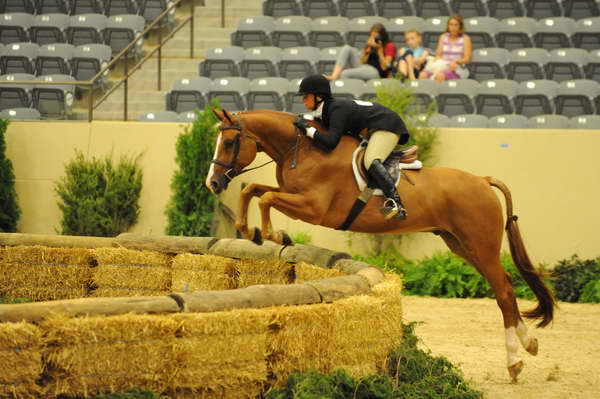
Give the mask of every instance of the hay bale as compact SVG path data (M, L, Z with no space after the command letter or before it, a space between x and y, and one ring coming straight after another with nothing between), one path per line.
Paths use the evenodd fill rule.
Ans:
M85 248L90 249L104 247L110 247L114 246L115 242L114 238L81 236L55 235L29 234L15 233L0 233L0 246L42 246L56 248Z
M93 251L99 266L94 270L93 281L98 288L93 292L93 296L99 297L116 296L142 296L165 295L171 292L172 285L171 257L161 253L146 251L139 251L120 248L102 248Z
M27 398L34 397L42 391L36 382L42 372L41 349L41 333L38 327L27 323L2 323L0 326L0 397L21 398Z
M300 262L294 266L295 272L295 283L301 283L312 280L318 280L324 278L328 278L332 277L343 276L347 274L340 270L320 267L309 264L305 262Z
M202 255L183 254L176 256L173 260L173 268L172 289L176 292L192 292L202 290L225 290L235 288L236 284L235 278L236 272L236 260L224 257L209 255Z
M318 266L330 268L340 259L347 259L351 258L349 254L341 252L333 251L326 249L309 245L296 244L296 245L284 247L280 254L280 259L293 263L306 262Z
M92 279L92 265L94 261L92 251L88 249L76 248L52 248L40 246L18 246L5 248L2 262L0 262L0 296L11 298L27 298L37 301L76 298L84 297L87 293Z
M220 239L210 247L209 254L243 259L278 259L284 247L271 241L265 241L262 245L258 245L249 240L241 239L234 239L229 238L225 239Z
M133 233L123 233L116 237L115 241L117 245L128 249L143 250L147 250L165 253L208 253L209 248L219 240L213 237L192 237L170 236L156 236L144 235Z
M293 283L294 277L294 272L293 265L281 260L241 259L236 264L236 286L241 289L252 285L267 284L288 284Z

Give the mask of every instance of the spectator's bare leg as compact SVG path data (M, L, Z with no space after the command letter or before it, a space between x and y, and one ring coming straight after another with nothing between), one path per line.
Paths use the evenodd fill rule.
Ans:
M410 57L407 57L407 64L408 72L407 74L410 80L416 80L416 78L414 72L415 67L414 63L414 59L412 56L408 56Z
M444 72L438 72L435 76L435 80L440 83L445 81L446 79Z

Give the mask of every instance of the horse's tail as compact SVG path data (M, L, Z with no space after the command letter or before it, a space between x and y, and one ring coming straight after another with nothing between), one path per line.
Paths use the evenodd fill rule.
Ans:
M553 319L554 308L556 305L554 297L550 290L541 278L542 273L535 269L530 259L524 244L522 238L517 221L518 217L513 214L513 208L512 197L509 189L503 182L491 177L483 178L492 186L497 188L503 193L506 203L507 220L506 227L510 248L511 255L514 262L523 278L534 293L538 301L537 307L528 311L522 313L524 317L535 319L542 318L536 327L544 327L550 323Z

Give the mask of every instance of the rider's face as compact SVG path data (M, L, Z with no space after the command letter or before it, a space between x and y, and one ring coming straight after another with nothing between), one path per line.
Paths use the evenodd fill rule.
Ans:
M313 110L315 107L316 103L314 94L304 94L302 100L305 106L308 110Z

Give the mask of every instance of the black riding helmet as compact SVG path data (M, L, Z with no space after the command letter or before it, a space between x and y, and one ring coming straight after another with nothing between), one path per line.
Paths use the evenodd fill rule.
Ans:
M304 95L305 94L313 94L318 95L325 98L331 97L331 90L330 83L328 79L321 75L311 75L304 78L301 82L299 88L298 94Z

